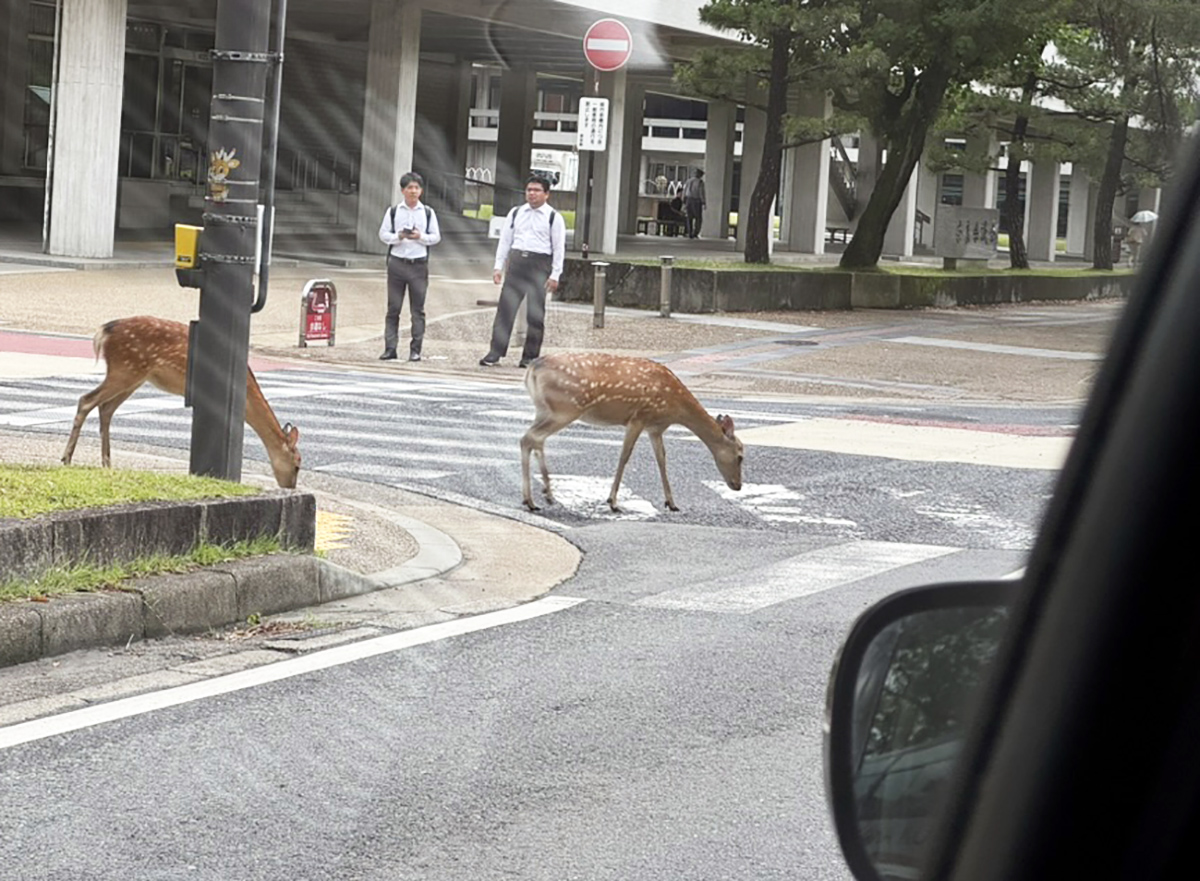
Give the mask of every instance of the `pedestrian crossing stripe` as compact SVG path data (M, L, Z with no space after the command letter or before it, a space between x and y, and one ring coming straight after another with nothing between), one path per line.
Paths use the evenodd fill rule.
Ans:
M724 482L705 480L703 484L727 501L736 504L767 522L796 523L818 526L834 527L839 530L853 532L858 531L861 526L858 522L835 514L814 512L809 505L804 504L807 498L806 494L780 484L743 484L741 491L730 490Z
M623 486L619 488L617 498L619 512L613 512L607 502L612 482L610 478L567 474L559 475L551 472L551 488L556 504L578 516L600 520L647 520L657 516L660 512L651 503L637 496ZM535 488L535 499L539 492L539 488Z
M689 611L747 614L787 601L802 598L892 572L903 567L960 552L960 548L930 545L895 543L860 540L828 546L795 556L755 571L752 585L746 583L745 573L699 582L639 599L633 604L638 606Z

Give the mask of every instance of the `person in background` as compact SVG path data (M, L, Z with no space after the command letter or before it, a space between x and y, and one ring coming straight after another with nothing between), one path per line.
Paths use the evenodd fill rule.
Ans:
M388 306L385 318L384 349L379 360L396 360L399 334L399 319L406 291L410 297L411 331L408 361L420 362L425 325L425 303L428 286L428 249L442 240L436 213L420 201L423 190L423 178L418 173L408 172L399 179L404 199L385 213L379 232L379 238L388 246L387 269Z
M1131 222L1125 241L1130 251L1130 265L1135 266L1139 264L1140 260L1140 252L1148 235L1147 224L1135 222Z
M683 192L687 221L686 227L688 237L693 239L699 236L702 224L703 212L706 205L705 185L703 180L704 170L696 169L693 176L684 185Z
M493 326L490 351L478 363L484 367L494 367L507 352L514 321L522 300L528 297L527 328L520 367L524 368L539 355L543 337L547 293L555 292L564 266L566 229L564 220L548 203L551 184L545 177L534 175L527 179L525 187L526 204L512 208L502 227L495 258L493 280L496 285L503 284Z

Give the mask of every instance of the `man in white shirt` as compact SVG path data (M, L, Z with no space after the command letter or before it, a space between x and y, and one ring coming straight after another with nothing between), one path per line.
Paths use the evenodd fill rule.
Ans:
M495 366L507 351L516 314L522 300L528 296L527 329L520 367L525 367L539 355L544 333L546 294L557 290L565 256L565 220L547 204L551 185L545 177L534 175L527 179L525 189L526 204L512 209L502 227L495 258L493 282L503 285L493 327L490 351L479 363L485 367Z
M435 212L419 200L423 191L423 178L415 172L407 172L399 181L405 199L385 212L378 236L389 248L387 262L388 307L385 319L385 348L379 360L395 360L397 356L399 318L406 290L410 296L411 332L409 361L420 361L425 323L425 303L428 285L428 249L440 241L440 229Z

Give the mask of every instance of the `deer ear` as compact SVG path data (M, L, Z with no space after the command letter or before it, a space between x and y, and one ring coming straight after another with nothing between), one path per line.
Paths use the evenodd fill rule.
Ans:
M282 430L289 443L294 446L298 441L298 429L290 423L285 423Z
M718 416L718 422L721 426L726 436L732 438L734 434L734 424L731 416L725 415Z

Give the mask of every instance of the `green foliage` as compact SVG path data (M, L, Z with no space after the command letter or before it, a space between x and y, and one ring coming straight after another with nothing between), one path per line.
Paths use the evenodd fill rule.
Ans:
M91 592L108 589L119 589L122 582L130 579L162 574L186 572L202 566L210 566L248 557L281 552L281 543L277 537L262 537L225 546L200 542L189 555L152 555L124 563L101 566L85 563L49 570L39 577L28 580L10 579L0 583L0 602L35 599L80 592Z
M1044 93L1065 103L1077 117L1094 128L1121 120L1137 120L1126 145L1123 187L1161 184L1168 178L1186 129L1196 121L1200 85L1200 10L1194 0L1075 0L1068 9L1067 26L1057 34L1055 55L1046 63L1043 75ZM1093 160L1092 170L1098 177L1103 165Z
M0 517L25 518L58 511L149 501L172 501L252 495L260 493L258 488L211 478L187 475L100 468L0 464Z
M945 101L1021 51L1053 18L1054 0L790 0L714 0L699 10L702 21L718 29L736 34L745 46L705 51L676 69L676 79L684 88L706 97L736 100L757 87L767 95L767 133L759 184L777 186L779 149L859 130L879 135L889 149L889 161L860 220L857 234L842 258L847 266L864 267L877 262L887 224ZM772 103L770 85L783 82L795 96L832 95L832 113L813 101L803 108ZM765 262L765 219L755 216L747 240L747 262Z

